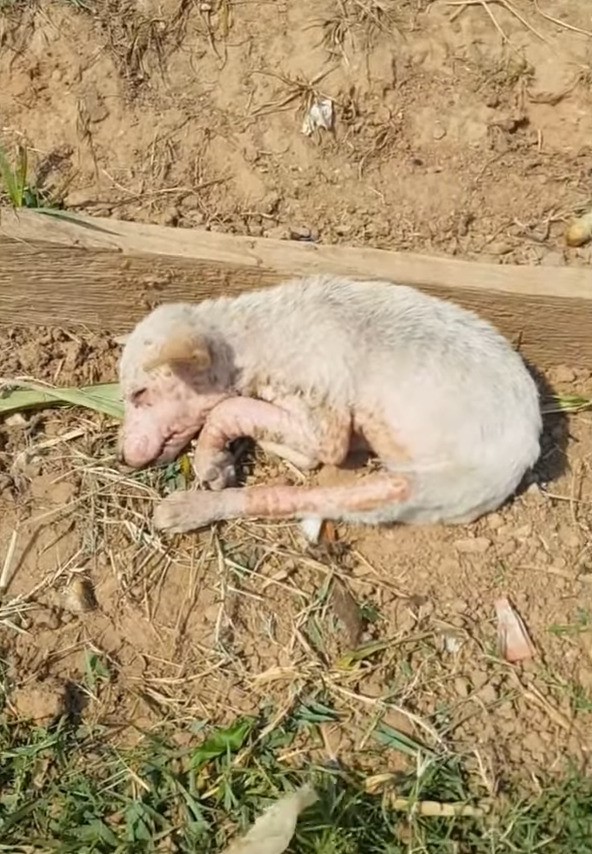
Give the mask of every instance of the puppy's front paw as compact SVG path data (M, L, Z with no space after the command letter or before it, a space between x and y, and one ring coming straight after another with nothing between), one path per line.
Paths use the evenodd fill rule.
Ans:
M236 480L236 473L234 457L229 451L221 451L214 454L200 452L199 447L194 458L194 467L196 476L201 486L205 486L214 491L219 491L235 484Z
M204 527L217 520L217 504L215 500L219 497L212 493L179 491L169 495L156 506L153 517L153 523L156 530L172 533L184 533Z

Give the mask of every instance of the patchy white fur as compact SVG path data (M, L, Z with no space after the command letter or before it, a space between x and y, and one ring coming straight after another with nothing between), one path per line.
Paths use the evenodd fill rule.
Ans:
M127 338L120 364L120 377L126 408L124 438L145 433L146 462L171 458L198 432L215 401L227 395L251 394L276 402L296 394L305 405L328 404L339 410L377 414L388 424L411 461L405 465L383 458L384 467L410 477L413 490L409 501L352 517L354 521L423 523L468 521L499 506L515 489L539 455L542 424L537 387L519 355L490 324L454 304L434 298L411 288L386 282L353 281L339 277L315 276L235 297L204 301L195 305L161 305L141 321ZM186 377L182 388L169 395L171 386L181 381L169 371L148 374L143 367L180 328L192 330L197 340L206 342L213 360L207 372ZM130 402L137 389L148 389L150 405L141 409ZM165 454L155 454L172 423L178 429ZM158 441L150 439L150 431L160 430Z

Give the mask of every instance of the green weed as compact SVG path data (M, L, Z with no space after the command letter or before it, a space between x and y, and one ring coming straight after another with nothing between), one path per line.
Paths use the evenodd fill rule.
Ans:
M563 781L552 783L537 796L521 799L512 790L492 803L485 817L427 816L420 811L423 801L470 804L476 800L459 761L448 757L421 757L414 772L397 778L397 810L388 794L368 794L363 775L336 767L335 763L291 768L279 757L302 731L328 715L329 709L316 709L312 716L300 710L300 715L262 738L257 738L265 721L244 717L228 728L212 728L199 721L186 723L182 748L168 731L145 736L139 746L126 750L114 746L102 728L87 729L64 718L47 729L3 719L0 723L0 851L93 854L149 854L153 852L219 854L232 836L244 829L275 799L309 779L320 793L319 802L301 815L290 854L508 854L567 854L587 854L592 836L592 780L572 770ZM87 676L92 681L106 676L93 659ZM383 771L380 750L374 754L377 771ZM385 733L392 746L392 733Z
M49 193L37 186L30 180L28 156L26 147L18 144L14 160L10 158L5 148L0 144L0 200L3 195L13 208L32 208L36 209L55 208L60 206L60 202Z

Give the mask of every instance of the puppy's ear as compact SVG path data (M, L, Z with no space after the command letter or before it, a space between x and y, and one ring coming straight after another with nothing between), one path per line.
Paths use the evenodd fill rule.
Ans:
M168 366L174 369L185 366L200 371L205 371L211 365L211 354L207 341L190 330L179 330L178 334L166 340L154 355L144 363L143 367L146 372L150 372L162 366Z

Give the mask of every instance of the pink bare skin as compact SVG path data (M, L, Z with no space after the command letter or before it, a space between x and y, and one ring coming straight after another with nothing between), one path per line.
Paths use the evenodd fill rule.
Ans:
M307 413L290 411L268 402L246 397L234 397L220 402L210 413L202 429L196 444L194 463L196 474L201 484L216 490L222 489L234 482L234 469L233 458L227 448L233 440L243 437L249 437L270 448L274 446L279 455L288 456L298 459L303 468L312 469L321 464L340 465L347 456L350 446L350 417L327 412Z
M316 276L245 294L190 304L161 305L142 320L130 334L122 354L119 372L125 407L121 444L121 459L135 467L173 460L196 435L195 467L199 482L211 489L179 493L167 497L156 509L155 525L168 531L187 531L223 519L248 517L283 518L315 517L371 524L467 523L498 507L511 495L539 455L542 424L538 391L521 358L491 324L451 303L390 282L354 281L340 277ZM281 487L227 488L234 480L234 463L227 446L242 435L306 470L327 463L340 465L360 439L374 452L384 470L346 487Z
M407 480L386 474L373 474L350 486L308 488L304 487L259 487L226 489L221 492L174 492L162 501L155 510L154 523L156 528L174 533L183 533L203 527L217 521L244 518L259 518L282 519L316 517L327 519L343 519L361 514L378 512L386 505L405 501L409 496L409 484Z

